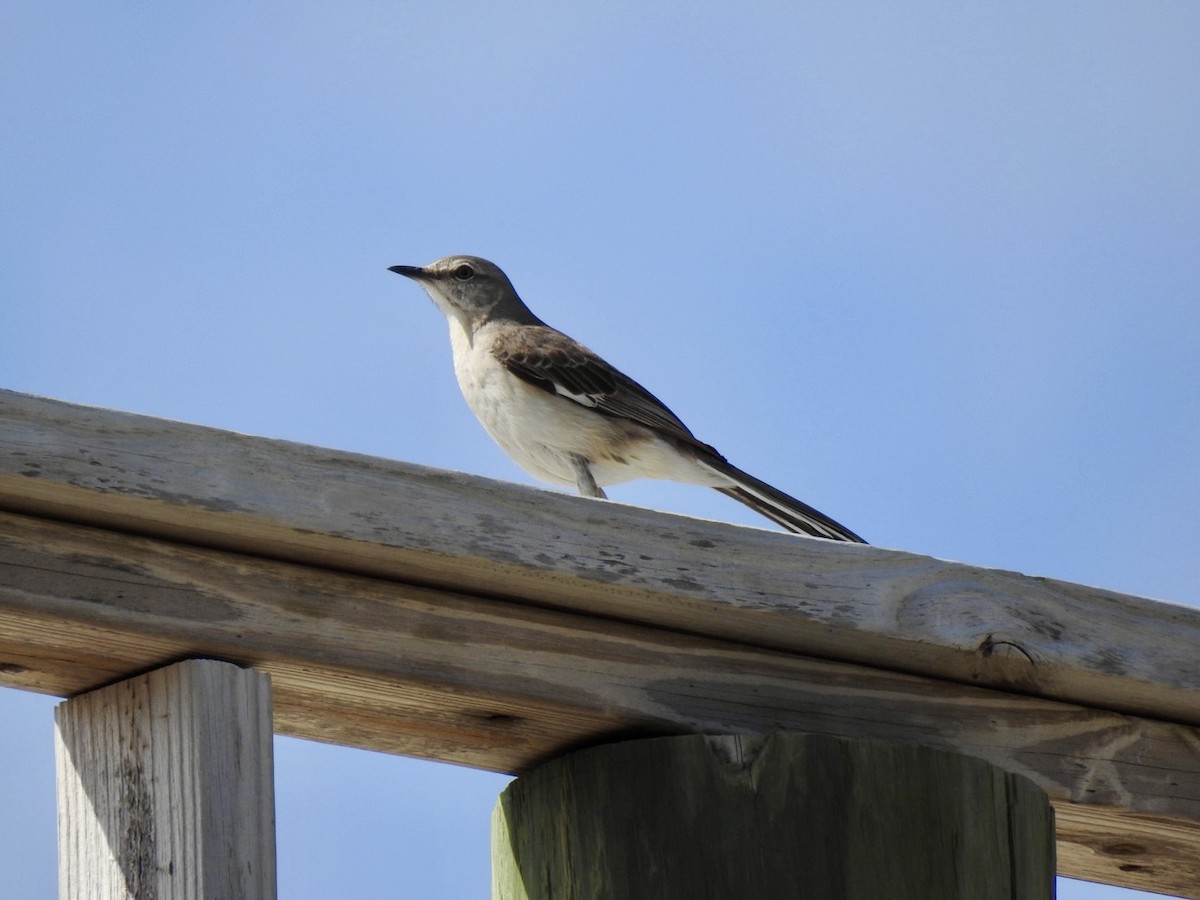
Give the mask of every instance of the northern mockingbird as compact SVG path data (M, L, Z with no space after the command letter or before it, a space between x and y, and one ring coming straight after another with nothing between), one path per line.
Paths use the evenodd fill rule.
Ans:
M789 530L822 538L865 543L863 539L817 510L736 468L712 447L698 440L679 418L647 390L575 340L545 324L525 306L505 274L495 264L473 256L449 256L424 267L393 265L389 270L419 282L448 319L456 375L466 402L494 440L524 469L537 478L559 485L575 485L584 496L604 498L603 486L645 477L710 486L741 502Z

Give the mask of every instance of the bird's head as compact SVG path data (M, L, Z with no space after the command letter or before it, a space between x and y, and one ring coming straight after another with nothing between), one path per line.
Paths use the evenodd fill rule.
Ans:
M388 270L406 276L420 283L447 317L459 320L468 330L497 315L519 318L530 315L504 272L496 265L479 257L456 255L443 258L423 267L396 265Z

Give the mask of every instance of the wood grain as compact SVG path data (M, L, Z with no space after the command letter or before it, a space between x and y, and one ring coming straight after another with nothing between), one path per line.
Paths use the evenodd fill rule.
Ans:
M1046 795L1026 779L972 757L909 745L777 732L758 739L693 735L608 744L556 758L508 785L493 814L493 900L554 900L569 897L633 900L691 900L704 897L852 900L955 898L978 900L1049 900L1054 894L1054 821Z
M169 900L271 900L276 894L270 698L269 678L261 673L210 660L190 660L68 700L56 708L60 896L65 900L125 900L130 897Z
M0 679L7 685L71 695L178 659L209 656L269 672L275 691L275 729L281 733L519 773L572 749L628 736L797 730L853 738L901 741L973 755L1031 779L1051 796L1057 811L1060 870L1065 875L1200 897L1200 734L1191 727L1019 694L813 658L653 626L345 573L15 515L0 517Z
M876 547L854 546L692 519L400 463L0 391L0 509L468 593L634 622L781 650L1200 725L1200 611L1064 582L954 563Z

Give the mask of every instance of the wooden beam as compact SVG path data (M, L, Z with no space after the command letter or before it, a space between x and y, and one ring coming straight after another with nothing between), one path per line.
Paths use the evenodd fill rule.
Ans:
M100 900L159 897L186 900L217 898L274 899L276 884L270 683L264 674L211 660L189 660L79 696L60 704L55 712L58 801L60 897Z
M186 657L218 657L271 674L278 733L519 773L571 749L627 736L796 730L846 737L908 742L969 754L1030 778L1051 796L1058 818L1059 871L1064 875L1200 897L1200 732L1187 726L967 685L829 661L648 626L354 575L14 515L0 515L0 676L5 684L60 694L76 693Z
M1200 614L1187 608L876 548L844 545L690 519L354 455L0 392L0 508L11 512L0 523L0 683L70 695L182 657L209 656L262 667L275 678L277 730L302 736L518 772L568 749L625 734L793 730L915 743L971 754L1030 777L1049 793L1057 808L1060 872L1195 897L1200 891L1200 702Z
M900 551L814 540L762 529L731 526L407 464L0 391L0 509L431 586L627 620L772 648L1200 725L1200 611L1074 584L938 560Z

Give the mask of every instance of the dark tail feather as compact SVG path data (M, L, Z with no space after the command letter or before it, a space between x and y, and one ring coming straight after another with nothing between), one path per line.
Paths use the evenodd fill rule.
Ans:
M731 487L719 486L715 489L751 508L790 531L826 539L862 543L867 543L864 539L812 507L738 469L725 461L704 459L704 463L737 483Z

